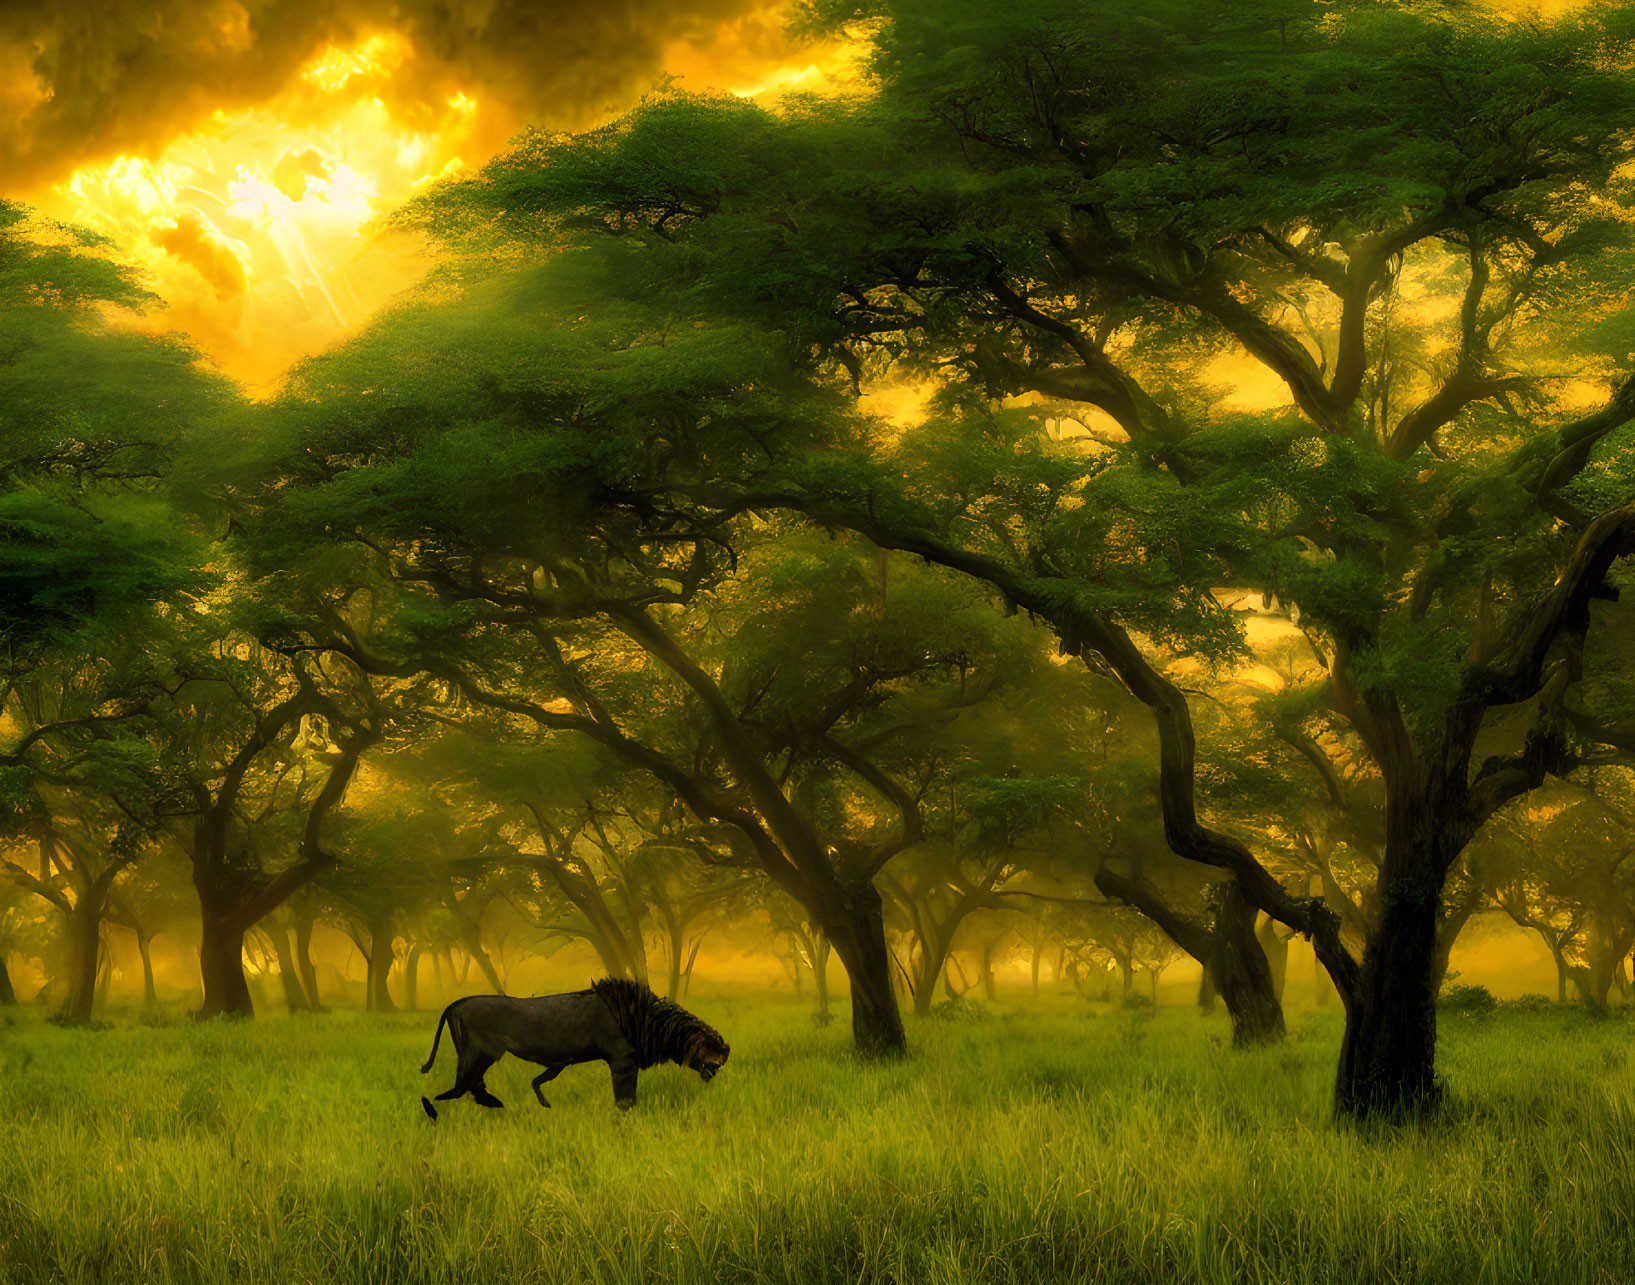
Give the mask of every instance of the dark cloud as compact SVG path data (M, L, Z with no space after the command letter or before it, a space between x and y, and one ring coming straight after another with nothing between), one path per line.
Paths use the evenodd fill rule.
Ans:
M394 31L409 40L410 54L380 91L403 117L441 112L456 89L501 103L519 120L573 127L623 105L659 72L664 48L674 40L703 37L719 24L765 4L752 0L340 0L0 0L0 190L17 191L64 175L77 166L121 153L150 155L218 110L246 109L271 98L328 46L352 46L375 34Z

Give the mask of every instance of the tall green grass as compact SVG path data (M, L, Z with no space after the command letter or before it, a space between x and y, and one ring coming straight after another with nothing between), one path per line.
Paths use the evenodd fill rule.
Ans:
M1090 1015L1080 1006L998 1008L981 1021L916 1023L909 1062L871 1066L850 1055L843 1021L820 1031L794 1008L720 995L691 1002L730 1037L733 1059L711 1087L671 1066L643 1073L638 1108L618 1113L602 1065L571 1068L546 1090L554 1110L539 1109L526 1085L532 1070L508 1058L487 1077L505 1111L449 1103L434 1127L417 1100L453 1080L447 1040L431 1076L419 1076L435 1017L339 1015L249 1023L63 1030L27 1017L0 1028L0 1281L137 1282L954 1281L1627 1282L1635 1279L1635 1067L1628 1024L1590 1021L1570 1011L1444 1021L1444 1065L1452 1100L1445 1122L1371 1133L1334 1127L1327 1104L1340 1027L1334 1014L1297 1015L1286 1047L1243 1055L1227 1051L1225 1021L1178 1010Z

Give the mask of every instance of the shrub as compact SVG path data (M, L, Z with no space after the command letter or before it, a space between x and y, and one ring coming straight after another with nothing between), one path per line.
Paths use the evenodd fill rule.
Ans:
M1446 1012L1469 1014L1487 1014L1496 1010L1498 1002L1485 986L1478 984L1459 984L1446 989L1439 1000L1439 1006Z
M1555 1007L1555 1002L1545 995L1537 993L1527 993L1522 995L1509 1006L1522 1012L1545 1012Z
M957 998L950 998L934 1004L929 1015L938 1020L964 1023L987 1021L992 1016L983 1005Z
M1154 1002L1150 996L1136 991L1132 991L1123 997L1121 1005L1126 1010L1150 1010L1155 1007Z

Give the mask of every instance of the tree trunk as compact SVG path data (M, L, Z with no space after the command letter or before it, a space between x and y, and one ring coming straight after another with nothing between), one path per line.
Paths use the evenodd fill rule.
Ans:
M8 952L0 948L0 1006L17 1006L18 1000L10 977L7 956Z
M1551 941L1547 943L1557 971L1557 1002L1565 1004L1568 998L1568 966L1564 954L1556 942Z
M689 954L681 976L681 995L684 999L690 991L690 984L696 962L705 934L701 933L699 937L695 938L693 946Z
M1132 962L1120 958L1117 962L1121 974L1122 984L1122 995L1127 998L1133 993L1134 985L1134 967Z
M114 966L111 946L99 931L99 962L97 974L97 989L96 1004L105 1011L107 1006Z
M287 1011L291 1013L309 1011L309 1004L298 974L287 931L283 925L269 920L263 930L272 943L277 960Z
M1336 1112L1343 1117L1417 1115L1435 1108L1441 1095L1435 1071L1436 1021L1435 963L1437 930L1445 862L1437 847L1435 810L1415 801L1388 801L1386 852L1380 879L1380 906L1376 928L1369 938L1347 1014L1336 1084Z
M1106 865L1095 874L1099 890L1134 907L1156 923L1180 947L1203 966L1207 983L1217 990L1231 1017L1235 1048L1281 1041L1284 1033L1284 1021L1280 1002L1274 990L1271 967L1255 931L1257 913L1236 877L1222 882L1213 891L1214 916L1208 927L1186 915L1176 913L1144 879L1124 877ZM1158 974L1152 976L1153 999L1156 1004Z
M409 1011L416 1011L418 1007L418 974L421 958L424 953L424 947L419 944L414 944L407 953L404 965L403 982L404 1008Z
M151 954L151 936L145 931L139 928L135 930L139 954L143 971L144 997L144 1008L150 1011L157 1008L156 989Z
M943 963L940 958L933 969L929 963L929 952L922 951L921 960L914 978L912 996L915 1017L928 1017L932 1007L937 982L944 977Z
M254 1009L243 966L244 930L237 925L232 914L218 914L206 909L201 922L200 969L204 992L202 1005L195 1016L201 1019L219 1016L252 1017Z
M1621 959L1610 958L1604 943L1592 941L1585 953L1588 960L1588 966L1569 966L1569 973L1586 1007L1596 1016L1605 1016L1609 1010L1609 995L1612 987L1614 968Z
M830 1020L830 1000L827 969L831 946L827 936L820 931L815 934L812 953L812 965L814 984L816 995L816 1012L819 1022L825 1024Z
M371 946L367 959L366 990L366 1006L369 1012L392 1012L396 1007L390 995L388 984L389 971L393 962L392 933L389 917L377 917L369 922Z
M1249 902L1235 878L1222 888L1205 974L1219 991L1232 1023L1234 1049L1281 1042L1285 1032L1283 1009L1275 992L1270 964L1255 932L1256 908Z
M85 893L69 914L69 962L67 994L61 1012L61 1020L70 1024L83 1024L91 1021L96 1001L101 940L100 930L102 899L93 893Z
M1039 983L1042 949L1039 944L1035 944L1032 952L1030 981L1031 987L1031 997L1036 1000L1039 993Z
M681 984L683 968L682 956L685 944L683 934L672 931L670 939L667 998L672 1002L678 1002L681 996Z
M847 972L852 996L852 1027L855 1046L868 1057L902 1057L907 1051L906 1037L891 980L891 962L884 935L883 907L879 892L869 883L847 887L838 903L825 909L821 925Z
M936 987L940 979L949 999L958 998L947 973L952 935L944 924L928 938L921 937L921 954L913 985L913 1006L916 1017L929 1016L934 1001Z
M439 1008L444 1007L449 1001L451 990L449 983L445 976L445 960L448 953L444 951L432 950L433 980L437 989L437 1004ZM448 959L448 974L452 976L452 960Z
M992 1002L997 999L996 986L996 980L993 967L992 958L997 942L985 943L981 958L981 979L985 1001Z
M1289 947L1288 941L1276 931L1276 921L1263 914L1256 932L1256 937L1267 960L1271 975L1273 996L1281 1003L1285 993Z
M1202 1013L1214 1013L1217 990L1206 966L1201 971L1197 999L1197 1006Z
M804 980L800 944L799 940L791 933L790 940L790 961L792 978L797 1000L804 1000Z
M311 915L299 915L296 921L294 947L297 971L311 1011L316 1012L327 1011L321 1001L315 967L310 951L314 920Z
M469 969L469 962L476 962L493 989L493 993L503 995L504 988L492 961L480 940L480 926L466 917L457 913L455 917ZM613 976L624 976L624 971L613 972ZM461 983L465 982L466 976L462 974Z

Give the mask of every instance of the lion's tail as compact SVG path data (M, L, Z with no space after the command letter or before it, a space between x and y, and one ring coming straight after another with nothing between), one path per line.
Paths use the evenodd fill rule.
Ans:
M434 1040L429 1057L420 1069L422 1074L428 1073L435 1062L441 1035L444 1027L448 1024L451 1012L459 1001L455 1001L444 1009L434 1036Z

